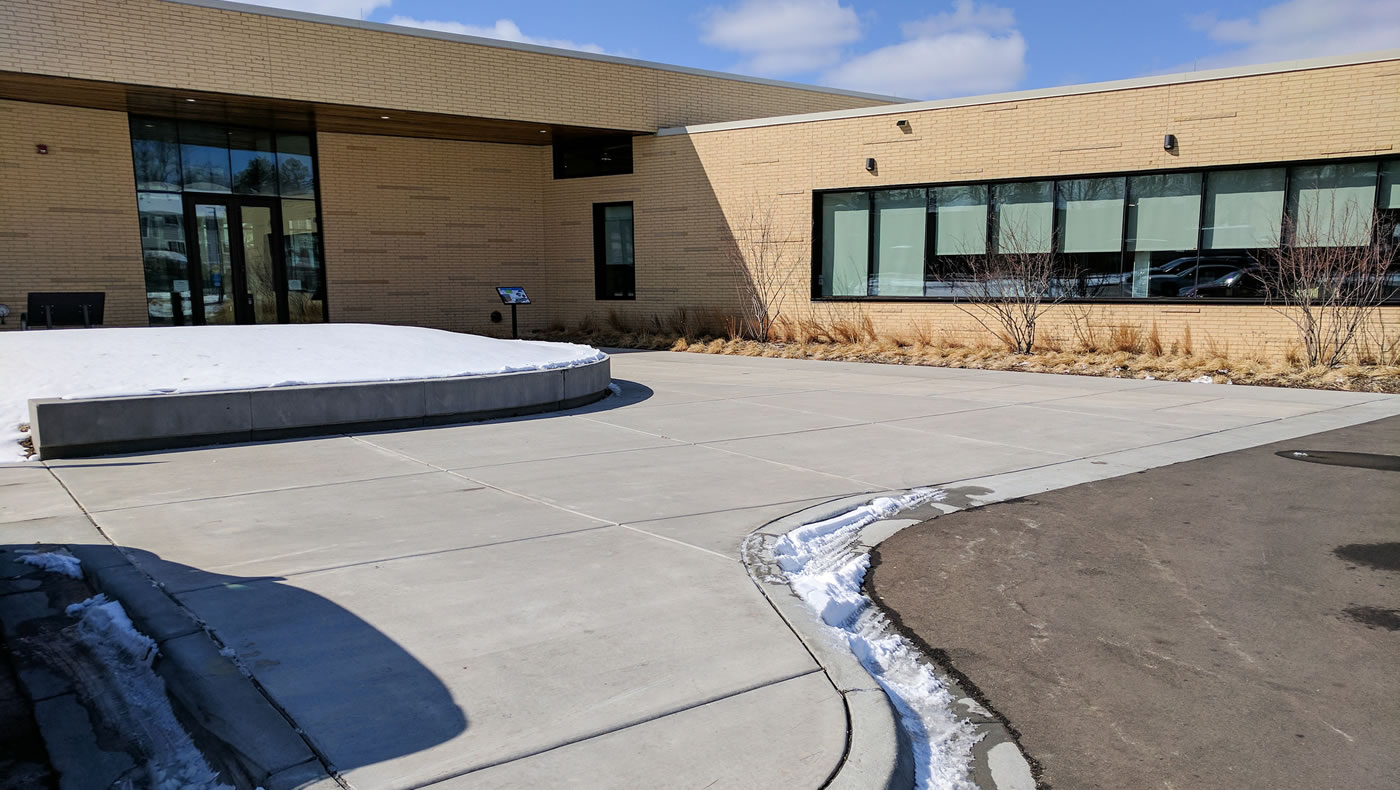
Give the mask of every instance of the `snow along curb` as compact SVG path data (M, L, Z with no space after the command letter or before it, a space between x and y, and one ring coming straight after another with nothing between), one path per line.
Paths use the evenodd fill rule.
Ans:
M958 509L904 491L855 495L821 504L776 520L752 532L742 546L742 558L753 580L818 661L843 698L848 716L848 752L826 787L833 789L939 787L916 775L915 748L928 749L927 744L915 745L901 720L900 703L895 702L832 628L795 592L774 551L786 554L786 564L792 567L792 538L783 539L799 528L845 516L856 528L840 554L827 558L853 561L900 529ZM1028 763L1006 727L937 666L921 658L911 644L908 656L918 657L919 670L929 672L952 696L951 716L966 720L972 745L966 780L985 790L1033 790L1035 786ZM916 503L891 515L888 508L867 508L867 513L856 512L881 497L904 498L902 504ZM828 619L841 619L840 602L827 602ZM892 629L886 628L880 638L903 641ZM824 600L823 594L807 590L808 599ZM953 782L947 788L967 787L967 782Z
M154 668L165 682L167 693L182 712L181 718L198 746L240 790L340 790L342 786L329 776L324 763L290 721L220 647L204 625L113 545L68 545L68 551L79 560L90 584L100 593L121 602L128 617L140 631L154 641L160 654Z

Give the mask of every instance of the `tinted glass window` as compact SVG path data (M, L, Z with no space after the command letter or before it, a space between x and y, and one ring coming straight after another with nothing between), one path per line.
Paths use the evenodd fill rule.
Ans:
M868 192L830 193L822 196L822 220L820 293L824 296L864 296L868 294L868 278L870 215L870 196Z
M130 121L133 155L133 164L137 189L145 191L178 191L182 188L181 179L180 153L175 122L152 118L132 117Z
M183 203L181 196L175 193L141 193L138 197L138 206L149 321L152 325L184 325L192 322L187 252L184 228Z
M311 151L311 142L309 136L300 134L278 134L277 139L277 158L280 193L283 197L296 197L313 198L315 193L314 168Z
M597 299L631 299L635 297L635 274L633 242L633 218L632 203L620 204L595 204L594 209L595 258L595 287Z
M628 174L633 172L632 137L627 135L568 138L556 138L553 147L553 169L555 179Z
M874 192L874 221L875 271L873 280L870 284L870 295L895 296L922 296L924 292L924 248L927 210L927 198L925 189L901 189Z
M271 132L234 128L229 132L233 192L243 194L275 195L278 191L276 156L273 151L273 138Z
M228 134L224 127L182 122L179 126L183 175L184 190L206 192L231 192L230 154Z

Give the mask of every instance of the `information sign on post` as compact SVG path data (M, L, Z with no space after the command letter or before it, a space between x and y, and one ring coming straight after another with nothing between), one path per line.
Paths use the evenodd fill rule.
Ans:
M513 286L497 287L497 291L502 303L510 306L511 312L512 338L518 339L517 306L523 304L530 304L531 302L523 287Z

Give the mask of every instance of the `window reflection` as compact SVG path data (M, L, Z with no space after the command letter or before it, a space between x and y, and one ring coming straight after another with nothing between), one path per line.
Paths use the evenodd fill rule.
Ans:
M314 202L307 200L282 200L282 211L284 255L287 280L289 319L291 323L320 322L324 320L325 289L320 251L320 242Z
M231 128L229 135L231 152L232 179L233 193L251 194L274 195L278 193L278 176L271 132Z
M230 156L227 131L223 128L204 124L182 122L179 127L183 176L183 188L188 191L213 192L231 192L230 165Z
M310 139L307 135L295 134L278 134L277 139L277 156L280 193L283 197L313 197L315 189Z
M178 137L174 122L150 118L132 117L130 121L133 152L133 164L137 189L144 191L181 191L181 170Z
M188 262L184 230L182 198L177 194L161 193L144 193L139 195L138 204L149 322L153 325L184 325L192 322Z

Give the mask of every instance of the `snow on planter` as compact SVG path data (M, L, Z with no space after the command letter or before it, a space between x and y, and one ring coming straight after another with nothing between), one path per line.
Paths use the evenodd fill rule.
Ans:
M886 618L861 589L870 564L870 554L855 550L862 528L924 503L943 500L944 492L921 487L899 497L882 497L830 518L797 527L779 538L772 547L773 557L795 594L813 611L835 641L845 644L892 700L914 751L916 788L920 790L976 790L970 775L973 745L980 739L969 722L953 711L955 699L941 679L920 659L917 650L891 628Z
M0 463L24 460L22 424L27 423L29 398L80 398L253 389L308 384L371 382L484 375L581 366L601 360L606 356L592 347L574 344L501 339L422 328L363 324L305 324L297 325L113 328L0 333Z

